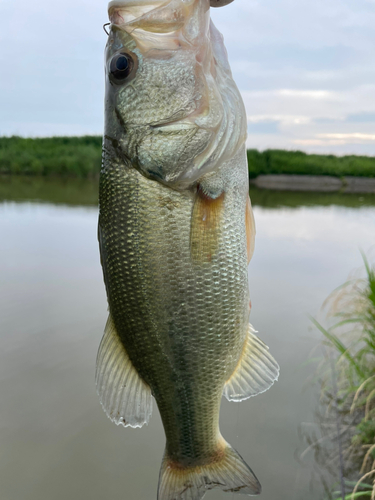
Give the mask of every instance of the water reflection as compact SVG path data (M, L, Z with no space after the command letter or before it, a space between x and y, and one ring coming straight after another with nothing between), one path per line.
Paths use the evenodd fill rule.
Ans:
M96 235L97 215L97 182L13 178L0 182L0 389L2 396L0 411L0 470L1 498L8 499L98 500L154 498L164 440L161 423L156 410L148 427L141 430L117 428L106 418L99 404L94 385L95 358L107 315L107 307L101 273ZM358 247L365 249L372 245L375 232L375 200L354 195L330 195L266 193L251 189L257 226L256 250L249 271L252 305L252 322L281 365L281 380L268 392L241 404L223 402L221 416L222 433L241 453L257 474L264 487L262 499L315 500L322 498L318 488L310 491L311 461L306 469L297 462L295 452L300 446L298 431L300 422L312 422L316 402L304 385L314 369L303 364L320 340L320 335L311 329L306 313L314 315L329 292L344 281L348 270L362 264ZM207 500L231 498L223 493L213 491L207 494Z
M93 179L57 178L49 178L30 176L0 176L0 202L8 201L25 202L23 201L43 202L76 206L98 206L98 180Z
M1 176L0 189L0 201L36 201L77 206L98 206L98 179L52 178L47 178L31 176ZM333 205L357 208L365 206L375 206L375 194L360 194L297 192L287 191L283 192L260 189L250 185L250 194L253 206L261 206L267 208L277 208L284 207L297 208L303 206L326 206Z

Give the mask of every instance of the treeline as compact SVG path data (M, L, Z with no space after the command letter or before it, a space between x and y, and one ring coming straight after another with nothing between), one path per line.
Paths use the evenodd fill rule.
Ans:
M337 177L351 176L370 177L375 177L375 157L359 156L350 155L345 156L307 154L300 151L272 150L267 150L260 152L254 149L247 151L250 178L254 178L259 175L276 174L311 175L327 175Z
M53 175L79 177L84 178L97 176L100 170L101 160L101 150L102 138L98 136L66 137L38 138L33 139L14 136L12 137L0 137L0 174L39 175L48 176Z
M98 176L101 162L101 144L102 140L100 136L66 137L38 138L33 139L14 136L12 137L0 137L0 174L59 176L68 176L85 178ZM273 150L267 150L262 152L252 149L247 151L250 179L262 174L330 175L338 177L353 176L375 177L375 157L357 156L343 156L307 154L299 151Z

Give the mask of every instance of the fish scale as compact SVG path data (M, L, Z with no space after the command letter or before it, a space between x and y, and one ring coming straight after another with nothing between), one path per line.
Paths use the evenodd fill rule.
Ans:
M212 424L220 402L222 387L234 369L246 332L243 304L248 301L245 240L244 230L239 248L239 232L232 222L234 210L239 210L229 191L226 197L227 220L223 228L222 244L216 258L211 263L193 264L190 258L190 215L194 201L194 193L168 190L168 196L172 203L172 210L159 205L168 188L158 183L144 178L134 169L115 163L113 167L107 167L101 172L100 195L100 227L107 289L111 313L119 335L125 342L129 356L140 375L150 386L156 397L168 436L176 433L176 417L164 393L175 395L170 389L171 378L177 375L183 387L189 386L194 393L188 408L182 403L181 414L189 423L189 435L193 436L199 447L198 451L182 449L182 454L197 453L210 453L210 449L216 446L217 430ZM233 335L240 316L242 323L242 336ZM242 301L239 296L238 282L242 282L241 293ZM163 396L163 402L158 402L159 391ZM207 433L207 421L211 429L211 433ZM183 431L187 424L181 422Z

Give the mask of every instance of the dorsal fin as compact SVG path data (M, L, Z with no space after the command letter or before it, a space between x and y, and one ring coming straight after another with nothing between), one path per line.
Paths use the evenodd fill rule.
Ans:
M137 427L141 427L149 422L152 411L152 397L150 388L139 375L132 363L118 335L114 324L111 315L109 315L103 338L100 345L97 358L96 375L96 379L97 391L103 408L108 417L118 425Z
M242 401L268 390L278 378L279 374L279 365L270 354L267 346L256 336L253 327L249 323L248 333L240 359L234 372L224 387L224 396L230 401Z

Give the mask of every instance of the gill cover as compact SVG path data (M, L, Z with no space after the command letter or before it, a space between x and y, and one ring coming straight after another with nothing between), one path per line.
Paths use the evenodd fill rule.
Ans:
M178 189L185 189L191 186L203 175L220 169L221 165L232 158L246 140L246 115L241 96L233 80L222 36L209 19L210 6L224 6L229 0L116 0L109 3L109 17L112 25L107 47L107 86L106 135L117 148L117 156L127 157L143 175ZM119 73L124 67L129 53L136 56L136 72L122 82L108 75L112 67ZM122 50L126 54L112 62Z

